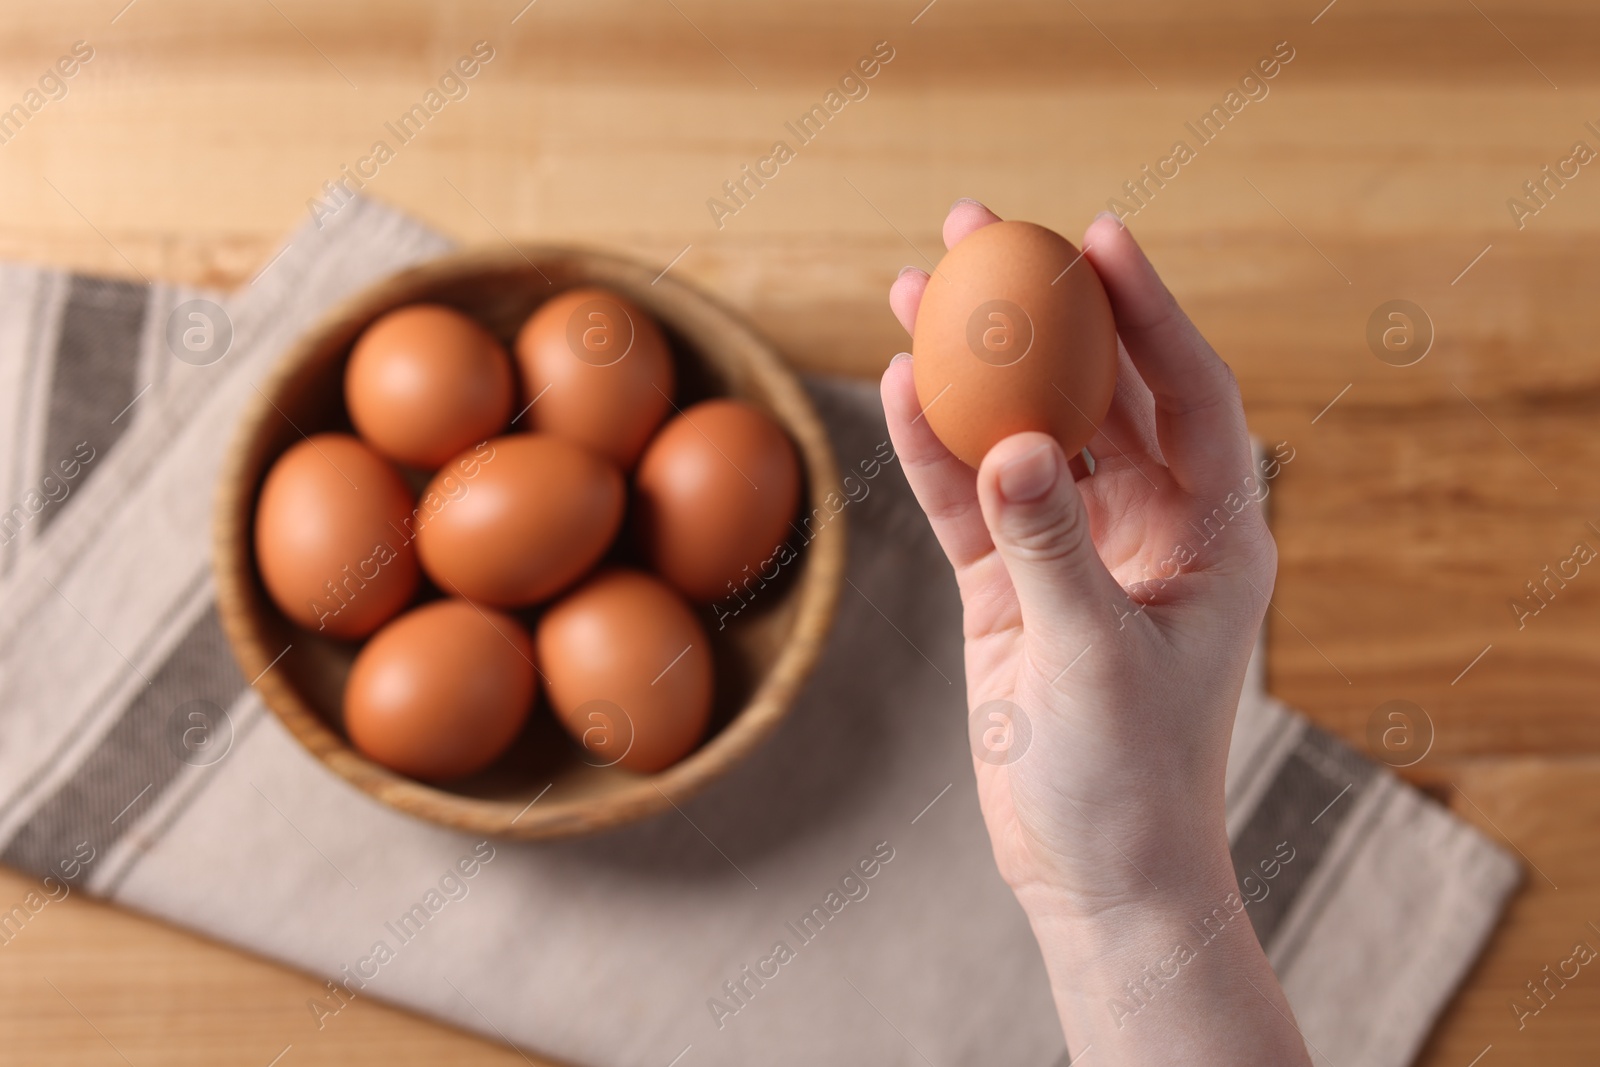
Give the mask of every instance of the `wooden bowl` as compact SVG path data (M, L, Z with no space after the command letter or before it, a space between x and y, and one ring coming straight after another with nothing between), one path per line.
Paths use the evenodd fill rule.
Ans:
M220 618L245 678L253 678L266 704L312 754L339 776L397 810L469 833L527 839L579 835L642 819L700 790L748 754L783 718L823 647L842 581L845 551L843 516L831 515L824 502L841 487L826 431L798 380L773 349L739 318L704 295L641 264L594 252L546 247L459 254L404 271L343 302L285 354L245 411L221 470L214 512L213 563ZM350 428L342 400L343 368L352 344L367 325L393 308L422 300L447 304L474 316L508 345L531 312L550 296L582 283L611 287L656 316L672 343L679 370L678 407L717 394L736 397L764 409L785 427L800 450L806 487L793 545L811 537L792 562L721 629L709 613L702 616L712 637L717 693L709 735L695 752L665 771L649 776L591 764L540 702L512 749L487 771L447 785L430 785L401 776L369 760L349 744L340 725L343 682L359 644L335 641L293 626L266 595L253 555L255 501L268 467L303 434ZM814 507L819 521L804 521Z

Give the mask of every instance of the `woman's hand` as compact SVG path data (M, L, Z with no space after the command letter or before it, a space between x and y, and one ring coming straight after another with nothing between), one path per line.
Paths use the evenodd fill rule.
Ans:
M1142 1062L1134 1022L1217 1006L1213 995L1226 988L1230 1013L1255 1007L1281 1032L1255 1056L1230 1025L1225 1062L1303 1062L1304 1049L1249 926L1193 950L1193 965L1117 1006L1122 981L1173 955L1175 937L1197 942L1194 924L1237 894L1224 823L1224 773L1234 716L1250 653L1273 586L1277 554L1260 506L1266 488L1254 466L1236 379L1176 304L1129 232L1114 218L1102 215L1085 234L1083 251L1107 289L1120 337L1118 382L1110 411L1089 447L1094 473L1043 433L1020 433L995 444L976 472L951 455L921 417L909 358L896 358L882 378L883 404L902 467L956 573L964 609L966 675L979 796L999 870L1027 911L1041 940L1070 1044L1120 1043L1129 1063ZM1184 1028L1151 1024L1142 1033L1168 1062L1211 1062L1212 1042ZM908 332L913 327L928 274L907 268L891 289L890 304ZM959 201L943 225L948 247L998 218L976 202ZM1256 990L1217 980L1219 970L1250 979Z

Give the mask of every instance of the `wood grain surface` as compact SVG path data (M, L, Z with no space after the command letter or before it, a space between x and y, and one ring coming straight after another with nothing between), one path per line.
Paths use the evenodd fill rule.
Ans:
M1600 1053L1600 975L1584 971L1521 1028L1511 1005L1579 940L1600 946L1600 835L1599 578L1582 570L1520 624L1511 604L1582 541L1600 548L1599 166L1547 180L1580 140L1600 151L1600 14L1588 0L1111 2L617 0L472 3L149 0L0 4L0 108L10 107L79 39L95 56L0 149L0 257L229 287L250 280L323 191L481 39L495 52L467 88L381 166L365 190L470 243L573 242L651 259L740 307L801 368L875 375L905 342L883 299L898 267L936 259L944 208L961 194L1075 235L1284 40L1295 56L1129 220L1181 301L1238 372L1255 432L1296 450L1273 495L1282 564L1272 616L1269 681L1276 694L1362 748L1374 709L1392 698L1418 703L1436 727L1432 751L1405 774L1524 858L1526 885L1420 1058L1431 1067L1592 1064ZM362 1000L319 1034L304 1005L320 982L76 897L52 907L0 952L0 1057L28 1063L269 1063L289 1045L293 1063L521 1063L525 1056ZM1368 318L1397 298L1424 309L1434 338L1420 363L1393 367L1368 347ZM882 40L894 56L807 144L786 130ZM795 156L718 220L706 203L782 139ZM0 872L0 901L20 897L28 883Z

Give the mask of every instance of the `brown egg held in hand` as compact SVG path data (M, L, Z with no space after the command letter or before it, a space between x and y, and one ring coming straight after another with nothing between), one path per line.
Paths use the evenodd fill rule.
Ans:
M579 445L549 434L514 434L493 439L472 454L476 474L467 479L456 472L460 464L452 463L424 490L423 499L444 501L417 523L416 546L424 570L445 592L484 604L506 607L523 606L548 598L579 579L605 554L621 524L625 500L622 476L613 464Z
M521 421L528 430L552 433L586 446L627 470L631 469L669 408L675 385L673 362L665 338L652 318L624 297L602 288L586 287L566 291L541 305L522 327L515 344L525 403L534 402Z
M653 568L693 601L708 603L731 593L747 572L755 574L789 537L800 494L800 468L795 449L784 430L766 414L741 401L718 399L695 404L668 422L646 450L636 474L636 505L641 542Z
M483 326L459 311L437 304L415 304L389 312L366 329L353 348L345 372L345 402L356 429L378 451L398 461L425 470L434 470L468 447L504 431L516 394L510 359L503 347Z
M485 768L501 755L520 731L535 697L535 679L531 642L524 628L508 616L454 599L433 602L404 614L383 628L364 646L351 667L344 693L345 726L354 745L371 759L399 773L430 781L454 779Z
M255 553L263 582L274 603L297 625L338 638L365 637L400 611L415 593L419 579L417 558L405 532L413 513L414 499L395 467L358 439L347 434L319 434L293 445L273 464L263 483L255 513Z
M665 769L691 752L705 732L711 711L713 674L709 642L702 626L682 598L656 577L634 570L606 569L551 606L542 617L535 632L536 657L553 710L566 729L588 750L587 761L600 766L618 765L633 772L651 773Z
M914 329L913 349L916 390L929 426L954 455L976 469L992 445L1017 432L1040 431L1054 435L1070 458L1090 441L1109 408L1117 374L1117 338L1110 304L1097 273L1072 244L1048 229L1027 222L1003 221L981 227L959 242L938 264L923 295Z

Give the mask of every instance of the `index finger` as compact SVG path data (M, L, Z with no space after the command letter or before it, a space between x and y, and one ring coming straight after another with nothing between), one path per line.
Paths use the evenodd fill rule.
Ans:
M949 452L926 422L914 385L911 359L895 359L886 370L879 385L888 429L904 474L958 577L971 565L994 549L977 496L975 471Z

